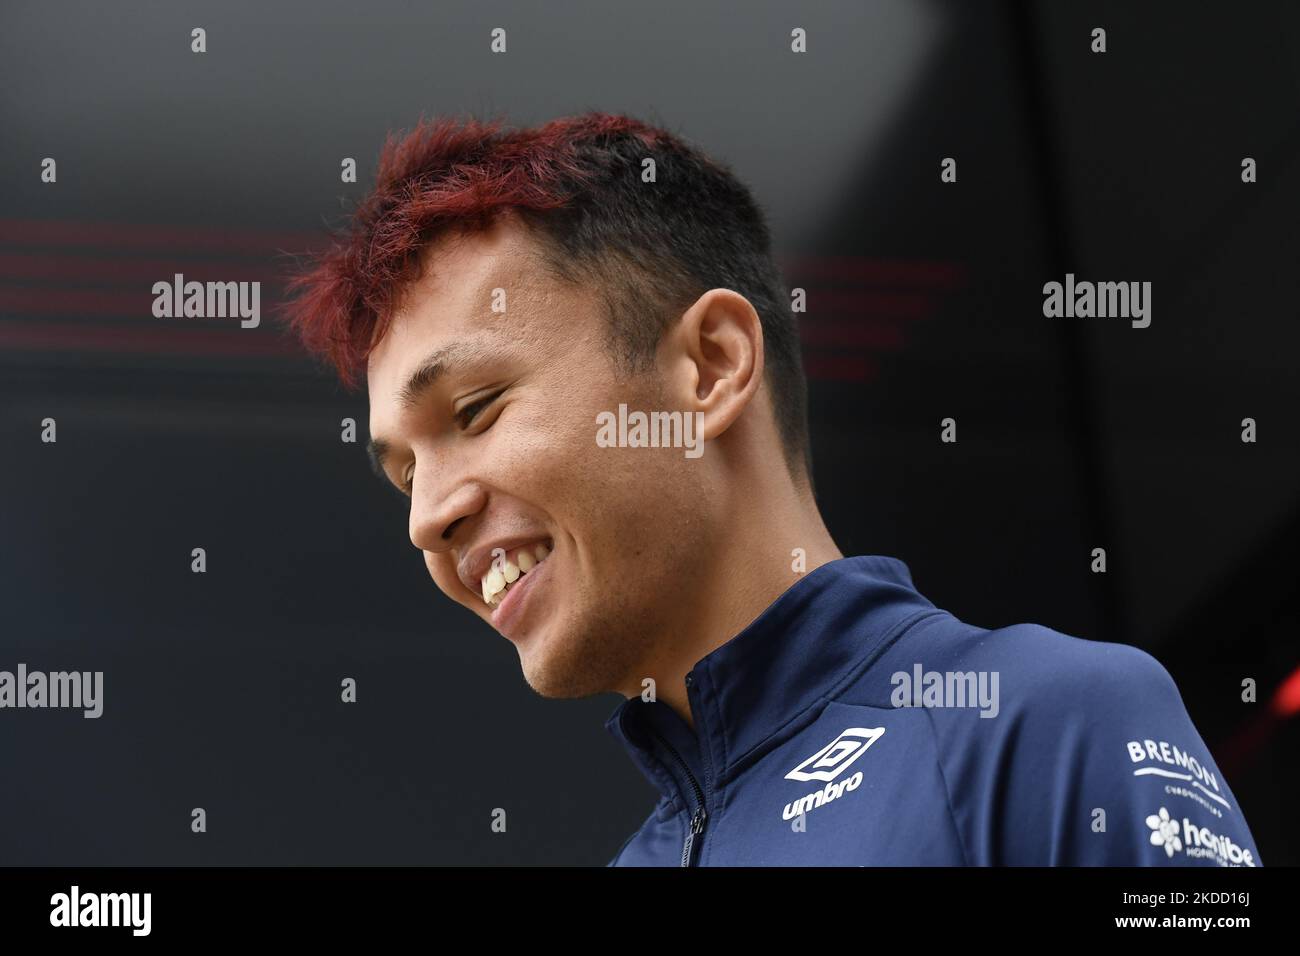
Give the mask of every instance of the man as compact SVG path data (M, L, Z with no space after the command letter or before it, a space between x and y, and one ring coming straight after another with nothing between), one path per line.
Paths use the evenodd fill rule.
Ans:
M310 348L327 354L349 384L365 369L370 401L371 454L381 475L410 498L409 532L438 587L515 643L527 683L545 697L580 697L614 690L626 696L607 724L663 797L610 863L633 865L1259 864L1259 857L1239 807L1160 664L1137 648L1078 640L1032 624L989 630L964 624L919 595L901 561L841 555L814 502L797 330L760 208L732 174L676 137L624 117L591 114L518 132L472 121L430 123L384 146L374 192L357 210L349 233L296 282L290 318Z

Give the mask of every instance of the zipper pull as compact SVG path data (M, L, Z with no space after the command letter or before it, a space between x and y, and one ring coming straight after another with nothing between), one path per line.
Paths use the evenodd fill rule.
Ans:
M687 867L691 865L691 857L695 839L703 830L706 818L706 812L702 804L693 813L683 849L681 867Z

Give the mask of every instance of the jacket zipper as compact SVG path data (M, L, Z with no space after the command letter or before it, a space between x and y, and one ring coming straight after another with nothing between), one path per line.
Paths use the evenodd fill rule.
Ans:
M656 736L685 774L695 795L696 805L692 813L682 852L681 867L688 867L692 865L693 850L698 836L702 833L707 817L703 791L696 778L678 752L662 735L655 731Z

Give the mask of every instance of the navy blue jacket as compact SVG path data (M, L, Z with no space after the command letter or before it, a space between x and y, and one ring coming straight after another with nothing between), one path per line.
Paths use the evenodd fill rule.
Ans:
M1022 624L991 630L963 623L916 592L906 565L892 557L864 556L838 560L809 572L738 635L700 660L685 678L695 730L665 704L634 697L621 703L605 724L662 796L649 816L608 865L848 865L1262 865L1237 800L1190 719L1169 673L1152 656L1134 647L1077 639L1038 625Z

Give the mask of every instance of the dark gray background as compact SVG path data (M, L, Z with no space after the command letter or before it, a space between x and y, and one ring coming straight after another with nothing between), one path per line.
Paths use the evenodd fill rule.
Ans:
M1297 785L1297 721L1264 723L1268 696L1300 662L1296 606L1300 445L1296 437L1300 10L1294 4L854 2L716 4L652 3L6 3L0 10L0 668L104 670L106 713L0 711L0 864L603 864L649 810L654 794L601 725L619 697L546 702L527 689L512 645L438 593L407 537L404 504L375 483L360 445L339 442L339 419L368 420L364 393L344 393L270 319L281 276L366 189L385 132L445 112L501 113L520 126L590 109L630 113L686 136L735 168L768 210L789 281L810 290L805 330L819 499L842 551L900 556L927 597L975 624L1035 621L1084 637L1138 644L1164 662L1243 806L1266 864L1297 862L1300 833L1283 811ZM150 286L178 270L188 278L263 281L263 325L152 319ZM1043 318L1041 284L1069 271L1081 279L1153 281L1153 324ZM959 444L938 442L940 418L958 418ZM358 159L361 183L339 183L342 157ZM939 183L941 157L958 158L959 183ZM1259 680L1261 703L1239 702L1242 677ZM505 26L510 52L489 54L488 32ZM1108 548L1110 573L1088 572L1094 546ZM359 703L338 702L342 677L359 680ZM1108 29L1109 53L1088 52L1092 27ZM789 53L791 27L808 30L808 54ZM190 548L207 548L208 574L190 573ZM1259 183L1240 183L1241 157L1259 161ZM209 833L190 833L189 810L207 809ZM38 180L43 157L58 159L58 184ZM58 419L57 445L38 440L43 417ZM1259 421L1258 444L1238 440L1244 416ZM207 28L208 53L190 53L192 27ZM508 810L508 833L489 832L493 807Z

